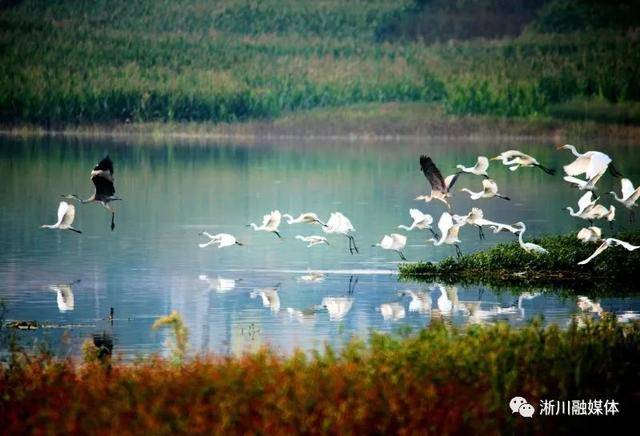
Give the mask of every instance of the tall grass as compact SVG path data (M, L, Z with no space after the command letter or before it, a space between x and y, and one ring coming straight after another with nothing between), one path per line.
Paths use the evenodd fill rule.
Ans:
M251 2L240 0L217 3L194 0L72 2L64 0L43 4L29 0L0 10L0 124L35 123L42 125L150 121L210 121L219 122L276 117L284 113L320 107L334 107L370 102L439 102L450 114L482 114L525 117L547 115L551 106L578 98L596 98L614 103L640 100L640 50L638 38L615 29L558 36L530 32L515 38L431 44L418 41L377 41L377 28L415 5L411 2L358 1L348 2L274 1Z
M527 420L511 413L507 405L513 396L523 396L539 411L540 399L566 400L615 399L623 417L632 418L638 393L637 376L640 369L640 324L619 325L613 317L597 321L586 320L579 328L576 322L565 330L536 323L516 329L504 324L455 328L436 322L422 331L401 336L373 335L368 342L353 342L338 354L329 348L319 354L282 356L268 350L237 357L200 356L178 366L160 359L142 361L132 365L92 363L82 365L69 360L57 361L46 356L15 360L13 364L0 367L0 419L4 434L44 433L49 434L90 433L137 434L198 433L216 434L287 433L395 434L458 433L488 434L534 432L574 432L617 423L612 416L570 417L535 417Z

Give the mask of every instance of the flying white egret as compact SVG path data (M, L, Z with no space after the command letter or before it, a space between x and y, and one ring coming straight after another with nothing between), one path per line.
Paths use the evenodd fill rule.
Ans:
M438 225L441 235L440 240L432 239L427 240L427 242L432 242L436 247L443 244L454 245L456 249L456 255L460 258L462 254L458 243L462 242L458 238L459 230L465 223L458 223L454 224L452 215L444 211L439 220Z
M459 174L464 173L484 176L485 178L489 178L487 171L489 167L489 161L487 157L483 156L478 156L476 164L472 167L465 167L462 165L457 165L456 168L460 169Z
M349 241L349 250L352 255L354 250L357 254L359 252L355 242L355 238L351 235L349 233L355 230L350 220L340 212L332 212L327 223L323 227L323 232L330 234L341 234L347 237Z
M49 289L57 294L56 296L57 304L58 308L61 313L74 310L74 294L72 289L72 285L80 281L78 280L74 282L66 284L59 284L49 285Z
M499 223L496 222L489 226L490 228L493 232L495 234L502 232L509 232L516 235L519 231L520 230L512 226L507 224Z
M474 192L466 188L462 188L461 191L469 193L472 200L477 200L483 198L488 198L497 197L506 200L510 200L510 198L506 196L502 195L498 193L498 187L495 181L491 179L482 179L483 190L478 192Z
M354 299L349 297L324 297L321 302L321 306L327 309L330 321L338 321L343 319L350 310L354 302Z
M590 207L584 212L585 218L591 223L597 219L605 219L609 222L610 228L614 227L612 222L615 218L615 214L616 210L615 206L611 205L608 210L605 206L598 204Z
M326 223L322 222L316 214L311 212L302 213L296 218L289 214L282 214L282 218L286 219L288 224L296 224L300 223L313 224L315 223L323 225Z
M308 243L307 247L312 247L316 245L323 244L323 243L329 245L329 243L326 237L315 235L308 236L296 235L295 238L307 243Z
M416 312L424 314L430 312L432 307L432 299L430 293L421 291L404 290L398 293L401 297L405 296L409 296L411 300L409 304L409 312Z
M618 197L617 193L613 191L609 193L619 202L625 207L631 211L630 216L630 221L634 221L635 213L633 208L637 206L636 202L640 196L640 186L635 188L630 180L626 178L621 178L621 197Z
M578 209L574 212L573 208L569 206L565 208L571 216L580 218L584 219L588 219L588 213L596 204L596 200L593 199L593 194L590 190L580 197L578 201Z
M287 307L286 311L291 319L295 319L298 323L303 324L311 324L315 323L317 310L315 307L300 310L295 308Z
M569 149L576 158L571 164L563 166L565 173L569 176L576 176L585 173L587 181L599 174L603 174L608 169L614 177L620 177L622 175L614 166L610 157L604 153L597 151L590 151L583 153L579 153L574 145L566 144L557 148L561 149Z
M282 238L278 231L278 228L281 222L282 216L279 210L275 210L270 213L263 216L262 226L258 226L254 223L250 223L247 227L252 227L256 231L262 231L274 233L278 238Z
M459 216L455 215L454 219L458 222L463 219L465 224L475 225L478 229L479 233L479 237L482 241L485 238L484 232L482 228L484 226L495 226L501 224L485 219L483 211L479 208L474 207L467 215Z
M420 229L426 229L430 230L433 236L437 238L440 236L435 232L431 226L433 222L433 218L431 215L424 213L417 209L413 208L409 210L410 215L413 220L411 226L399 225L398 228L410 231L415 228Z
M514 227L521 227L518 231L519 235L519 244L526 252L530 252L542 254L548 254L548 251L539 245L530 242L526 243L523 240L523 235L526 230L526 226L524 222L519 222L514 224Z
M324 273L314 272L310 272L307 274L303 275L298 278L298 281L303 282L319 282L324 281L325 275Z
M52 225L42 225L41 228L46 228L64 230L69 230L78 233L83 233L79 230L72 227L75 216L75 209L74 205L69 204L63 201L62 200L59 204L57 215L58 215L58 219L56 223Z
M432 200L438 200L446 204L449 209L451 208L450 204L448 203L447 198L451 197L450 191L457 179L459 174L453 174L444 178L429 156L422 155L420 158L420 163L421 169L428 181L431 187L431 191L430 195L421 195L415 198L417 200L423 200L428 203Z
M508 166L510 171L515 171L521 167L535 167L539 168L549 175L555 175L555 170L546 167L539 163L536 159L531 156L517 150L508 150L501 153L497 156L490 159L493 160L501 160L503 165Z
M219 277L215 279L210 278L206 275L199 275L198 278L202 281L206 281L209 285L205 292L212 290L214 290L218 293L224 293L235 289L236 285L236 279L227 279Z
M601 238L602 232L600 228L595 226L590 226L592 227L582 228L577 234L577 238L584 243L592 242L596 242L602 239Z
M571 184L576 188L582 191L585 190L592 191L596 191L596 184L604 174L604 171L597 174L593 177L587 180L583 180L573 176L564 176L563 179L564 180Z
M406 245L407 237L400 234L393 233L389 235L384 235L383 239L378 243L371 246L374 247L380 247L386 250L391 250L396 251L401 259L406 261L407 260L402 251Z
M396 321L405 318L406 314L404 306L397 302L390 303L384 303L379 306L379 310L385 321Z
M629 251L633 251L640 248L640 246L635 246L627 242L618 239L612 238L608 238L603 240L600 246L596 249L592 255L582 261L578 262L579 265L584 265L588 263L608 248L611 247L621 246Z
M198 244L199 248L204 248L211 245L216 245L220 248L222 248L235 245L242 246L243 244L237 241L233 235L225 233L221 233L212 235L207 232L203 231L198 234L208 237L210 240L205 243Z
M263 306L270 308L271 311L275 313L279 312L280 308L280 300L278 292L277 287L271 288L262 288L256 289L250 293L250 298L255 298L258 296L261 298Z
M111 227L112 232L115 227L115 211L110 205L111 201L123 200L115 195L114 180L113 174L114 172L113 163L109 156L105 156L94 168L91 172L91 179L95 188L94 194L90 197L84 200L75 194L70 194L62 195L63 198L78 200L81 204L92 203L99 203L112 214Z

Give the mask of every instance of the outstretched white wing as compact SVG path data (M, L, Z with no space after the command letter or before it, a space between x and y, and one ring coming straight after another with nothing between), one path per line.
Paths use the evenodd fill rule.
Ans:
M490 194L496 194L498 190L498 186L497 186L496 182L491 179L484 179L482 182L484 190L485 193Z
M589 191L582 195L581 197L578 201L578 213L582 212L583 211L589 206L595 203L592 199L592 195L593 195L591 191Z
M397 250L399 250L403 249L406 245L407 237L403 235L395 233L393 233L390 235L393 241L393 248Z
M484 173L489 167L489 161L487 157L483 156L478 156L476 166L476 170L481 173Z
M58 208L57 215L57 225L59 225L63 222L64 216L68 210L69 206L70 206L67 202L63 201L61 201Z
M282 218L281 214L278 210L274 210L270 214L264 215L263 220L263 225L265 228L272 229L277 229L280 224Z
M589 165L586 171L586 176L587 180L591 179L597 175L605 172L611 160L608 156L602 153L594 153L591 157Z
M575 161L570 164L562 166L565 172L568 176L574 176L579 175L586 172L589 166L591 161L590 157L586 156L582 156L574 160Z
M628 242L613 238L608 238L609 243L614 243L615 245L619 245L623 247L629 251L633 251L639 248L640 248L640 246L636 246L629 243Z
M582 261L578 262L579 265L583 265L588 263L600 254L609 247L609 242L610 241L606 240L601 243L601 244L594 252L592 255Z
M75 218L75 206L71 204L68 204L67 207L66 211L62 217L61 228L67 227L71 226Z
M440 218L438 223L438 227L443 238L445 236L451 227L453 227L453 220L452 215L447 212L443 212Z
M586 185L588 183L585 181L572 176L564 176L563 179L568 182L577 185L578 187L582 187Z

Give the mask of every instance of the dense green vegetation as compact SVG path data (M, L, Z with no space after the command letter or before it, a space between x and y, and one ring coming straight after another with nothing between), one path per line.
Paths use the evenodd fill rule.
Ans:
M437 103L449 114L484 114L511 117L561 116L631 123L640 122L635 102L640 102L640 44L637 32L639 8L632 2L608 8L604 2L521 0L508 7L502 0L428 1L258 1L151 0L78 2L67 0L43 3L31 1L5 3L0 12L0 123L5 125L29 123L51 126L63 124L156 121L210 121L217 122L276 117L288 112L361 103L404 102ZM617 105L615 117L602 116L602 110L589 111L591 100ZM466 22L484 17L494 25L477 26L491 33L465 33ZM416 31L412 28L437 30L438 39ZM580 98L582 110L567 110L566 105ZM480 36L495 37L511 35L500 39L465 39Z
M51 434L174 434L178 433L237 434L371 434L438 434L559 433L611 428L623 419L631 420L638 395L637 375L640 370L640 323L618 324L608 316L599 321L574 322L566 329L534 323L517 329L504 324L455 328L436 321L416 334L373 335L368 342L353 342L339 353L330 349L307 356L301 352L286 357L267 350L238 357L202 356L176 362L160 359L143 360L131 365L90 358L83 364L69 360L55 360L45 355L34 356L14 350L9 363L0 367L0 418L4 434L44 433ZM616 419L610 415L581 417L539 416L541 400L617 400L620 412ZM536 415L528 420L510 412L509 399L522 395L536 408Z
M526 253L517 242L499 244L485 251L464 255L458 259L451 257L445 259L438 263L431 262L401 265L399 270L402 278L420 279L426 280L441 279L448 282L483 283L497 287L516 286L545 286L565 288L573 292L585 293L616 292L629 289L636 290L635 280L640 274L640 253L628 251L620 247L607 249L587 265L577 264L591 255L600 243L583 243L577 239L575 234L564 236L547 236L531 240L548 250L549 254ZM615 237L640 246L640 233L622 233Z

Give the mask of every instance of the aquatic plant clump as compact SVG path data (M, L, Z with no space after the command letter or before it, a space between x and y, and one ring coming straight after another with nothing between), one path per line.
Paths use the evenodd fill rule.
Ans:
M568 235L546 236L531 240L548 250L549 254L526 253L517 242L499 244L487 250L462 256L458 259L449 257L437 263L425 262L401 265L399 269L401 278L412 279L441 279L446 281L481 282L497 285L559 285L566 284L581 291L610 287L616 285L630 284L640 275L640 254L621 249L608 249L595 259L586 265L577 264L591 255L601 242L585 243L578 240L575 234ZM635 245L640 244L640 233L621 233L618 237Z
M517 431L576 430L611 424L611 416L588 419L554 419L537 416L529 420L512 414L508 403L514 395L526 398L539 414L540 400L616 399L622 417L632 413L640 363L640 323L619 324L611 316L598 321L586 320L564 329L535 322L517 330L505 324L456 328L437 322L415 334L388 335L374 334L368 342L353 342L340 352L329 349L309 355L299 352L286 357L266 349L238 357L200 356L177 365L161 358L140 361L135 364L59 361L46 356L15 358L0 368L0 418L4 434L24 433L35 429L46 434L110 432L114 434L205 433L211 434L284 433L409 434L466 432L480 434Z

